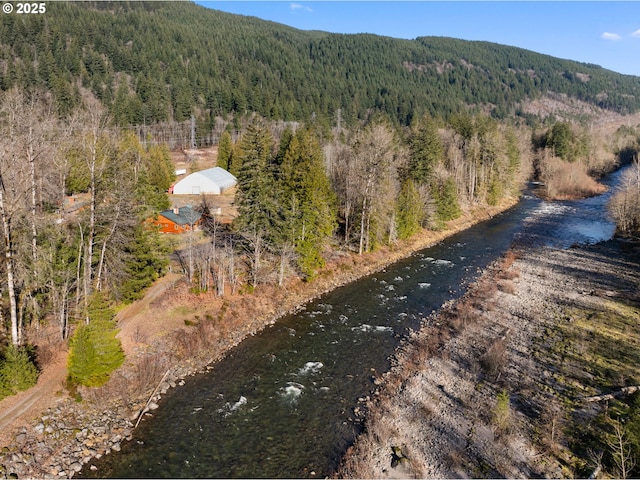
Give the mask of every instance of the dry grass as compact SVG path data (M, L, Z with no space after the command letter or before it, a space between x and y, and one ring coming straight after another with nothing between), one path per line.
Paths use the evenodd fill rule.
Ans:
M514 284L510 281L504 280L502 280L498 282L497 287L501 292L513 295L514 293L515 295L515 288Z
M449 315L449 323L454 330L454 331L459 332L469 325L476 322L478 319L478 312L475 306L476 301L462 301L456 305Z
M453 448L448 451L446 455L446 459L448 466L449 470L455 471L461 468L466 462L466 457L464 451L459 449L453 449Z
M171 359L165 354L146 354L139 357L135 363L131 364L126 368L115 371L108 382L99 388L79 388L82 398L100 410L111 409L116 405L131 409L135 399L146 397L156 386L172 363Z
M40 371L52 364L55 359L57 355L57 352L61 350L61 345L52 345L48 343L38 345L35 351L35 361Z
M484 300L489 299L494 296L497 290L496 284L493 278L483 278L470 288L470 294L474 300Z
M482 357L480 359L480 365L487 374L491 376L498 377L502 372L506 364L507 354L506 341L501 338L494 340Z
M505 280L514 280L520 277L520 271L516 268L509 268L511 269L499 271L498 278Z
M509 249L505 254L500 261L498 265L501 270L506 270L512 267L514 263L519 257L518 253L512 249Z
M569 199L584 198L602 193L607 189L589 176L587 166L580 162L570 163L562 160L559 158L550 156L540 161L541 180L545 186L545 196L550 199Z
M359 442L357 455L352 454L353 447L347 450L344 460L340 467L341 476L333 478L377 478L377 472L374 466L378 455L376 451L378 447L374 440L363 437L362 441Z

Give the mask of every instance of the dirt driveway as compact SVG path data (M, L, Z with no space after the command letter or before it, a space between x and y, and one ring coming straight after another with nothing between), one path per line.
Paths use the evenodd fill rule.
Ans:
M67 395L64 384L67 374L67 362L68 352L64 350L58 352L54 359L47 365L41 374L36 385L30 389L4 399L0 403L0 447L5 446L15 438L16 430L28 424L48 408L63 400ZM120 311L116 317L120 328L119 336L121 340L123 349L128 357L135 353L136 338L147 338L172 327L149 319L144 313L152 302L173 286L182 276L175 273L169 273L155 282L147 291L144 298L129 305Z

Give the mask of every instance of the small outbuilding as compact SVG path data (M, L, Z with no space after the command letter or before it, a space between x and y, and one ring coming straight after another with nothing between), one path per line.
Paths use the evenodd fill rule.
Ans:
M177 195L197 195L206 194L219 195L237 185L237 178L221 167L212 168L192 173L176 183L173 187L172 194Z

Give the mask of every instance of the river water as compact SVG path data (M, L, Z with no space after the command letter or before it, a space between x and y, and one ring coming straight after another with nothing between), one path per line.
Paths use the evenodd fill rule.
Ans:
M124 444L121 451L93 462L97 470L83 469L82 476L141 478L312 478L329 476L361 428L353 415L359 399L372 392L374 375L389 370L391 355L408 332L419 327L421 320L448 300L460 296L481 270L515 243L525 246L549 245L564 249L575 243L593 243L611 238L615 227L606 215L606 202L610 193L586 200L549 203L527 194L514 208L376 273L328 293L296 313L284 317L255 336L247 338L209 372L190 377L184 386L169 391L160 402L160 408L140 424L132 441ZM619 172L607 180L610 185L617 181Z

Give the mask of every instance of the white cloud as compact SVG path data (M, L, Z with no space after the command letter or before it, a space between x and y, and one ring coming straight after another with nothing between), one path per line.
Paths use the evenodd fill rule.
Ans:
M640 38L640 29L638 30L637 30L630 35L635 38Z
M604 32L601 36L601 38L605 40L609 40L616 41L621 39L620 35L616 34L617 33Z
M300 4L296 3L291 3L290 5L290 9L293 11L300 10L304 10L308 12L312 12L313 11L310 7L304 6Z

